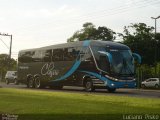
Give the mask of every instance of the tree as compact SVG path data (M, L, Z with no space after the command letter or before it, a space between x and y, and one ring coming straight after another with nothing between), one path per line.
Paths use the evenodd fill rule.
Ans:
M123 43L129 46L133 52L139 53L142 57L143 62L144 64L153 65L155 61L155 45L157 44L155 39L154 38L154 32L153 34L154 27L147 26L145 23L138 23L136 24L131 24L131 25L127 27L125 25L124 30L124 34L121 34L119 35L123 37Z
M7 70L16 70L16 63L17 65L16 61L12 58L11 60L7 54L0 54L0 78L4 78L4 76Z
M115 36L113 35L117 34L110 29L106 27L98 27L98 28L95 33L95 35L94 35L96 40L109 41L113 41L115 38Z
M157 33L155 37L156 41L156 46L157 44L156 48L157 52L156 50L157 56L157 61L160 62L160 33Z
M104 26L102 27L98 27L98 29L96 29L94 25L92 23L88 22L84 24L83 25L83 29L80 30L75 32L68 40L67 38L67 42L82 41L87 39L96 40L112 41L115 39L114 35L117 34L110 29Z

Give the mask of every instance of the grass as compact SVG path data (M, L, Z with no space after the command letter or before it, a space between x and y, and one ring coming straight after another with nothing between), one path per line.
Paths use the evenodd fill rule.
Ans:
M39 91L22 89L6 88L0 88L0 113L3 114L7 113L10 114L15 114L19 116L19 120L59 120L61 119L66 120L70 120L74 119L79 120L83 119L84 120L101 120L99 119L118 120L123 119L123 115L128 114L142 115L147 114L159 114L160 112L160 99L148 98L141 98L121 96L99 95L95 95L87 93L81 94L83 93L73 93L57 92Z

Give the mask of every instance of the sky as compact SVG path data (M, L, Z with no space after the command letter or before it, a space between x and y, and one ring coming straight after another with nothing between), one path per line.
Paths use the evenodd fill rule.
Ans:
M118 33L122 33L124 26L128 26L132 23L145 23L149 26L154 26L154 20L150 17L156 17L160 15L160 0L0 0L0 33L7 33L13 35L12 56L13 58L17 59L18 52L23 49L37 48L39 47L63 43L66 43L67 39L72 36L75 31L82 29L82 25L87 22L92 22L96 27L101 26L105 26L109 28ZM10 37L4 36L0 36L0 54L4 53L8 54L9 52L10 41ZM157 31L160 32L160 19L157 19ZM116 39L119 40L119 38Z

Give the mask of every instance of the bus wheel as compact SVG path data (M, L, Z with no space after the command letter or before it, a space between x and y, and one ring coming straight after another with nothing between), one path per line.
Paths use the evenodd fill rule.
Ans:
M34 88L34 82L33 77L29 77L27 83L27 87L30 88Z
M116 91L116 88L108 88L108 92L112 93Z
M34 84L35 88L41 88L41 82L39 78L40 77L36 77L34 81Z
M93 82L89 79L87 79L84 86L85 87L85 91L90 92L94 91L95 89L93 85Z

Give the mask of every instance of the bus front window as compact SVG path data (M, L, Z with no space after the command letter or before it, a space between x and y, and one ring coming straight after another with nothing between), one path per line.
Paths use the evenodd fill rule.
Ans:
M112 49L108 50L104 47L95 47L93 48L92 49L93 53L97 63L99 69L108 73L110 73L117 76L129 76L134 74L134 66L132 54L130 50L124 50ZM112 60L113 61L109 62L108 57L105 53L108 53L107 52L111 54L112 58Z
M110 52L112 56L112 60L111 69L112 73L118 75L123 75L121 76L126 75L133 75L134 73L134 66L132 54L130 50L110 50Z

